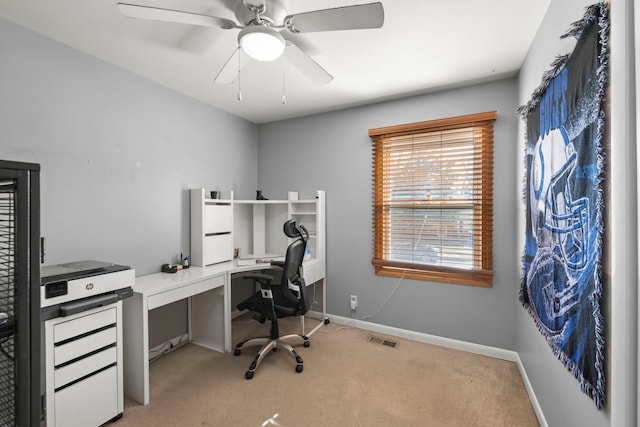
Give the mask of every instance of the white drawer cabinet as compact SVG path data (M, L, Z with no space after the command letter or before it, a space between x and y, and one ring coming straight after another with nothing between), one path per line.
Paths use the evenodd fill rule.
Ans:
M232 192L219 192L226 199L207 199L203 188L190 190L191 208L191 265L202 267L221 262L233 260L233 219Z
M123 413L124 407L122 376L122 301L65 317L58 317L44 322L45 345L45 386L47 427L84 427L99 426Z

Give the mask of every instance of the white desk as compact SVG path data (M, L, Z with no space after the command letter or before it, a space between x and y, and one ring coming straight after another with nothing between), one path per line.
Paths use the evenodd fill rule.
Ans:
M231 275L235 273L255 271L271 268L270 264L259 264L238 266L236 260L205 267L193 267L174 273L158 273L137 277L133 290L133 296L124 300L123 320L124 324L124 387L125 395L145 405L149 403L149 356L148 311L188 297L189 325L189 339L195 343L220 352L231 352ZM309 285L324 277L324 261L312 261L303 265L305 279L314 280L305 282ZM323 319L325 315L325 308L323 304ZM322 275L317 274L322 270Z

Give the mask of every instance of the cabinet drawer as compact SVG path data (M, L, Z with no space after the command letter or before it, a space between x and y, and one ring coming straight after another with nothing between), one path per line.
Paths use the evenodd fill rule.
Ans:
M232 232L232 223L233 213L231 205L205 205L205 223L204 230L205 234L212 233Z
M118 415L118 392L117 369L115 366L55 393L55 426L74 427L98 426L103 424Z
M208 265L224 261L228 261L233 259L233 238L231 234L224 234L222 235L206 236L205 241L205 265Z
M70 383L71 382L116 362L117 360L117 352L116 347L110 347L100 352L63 367L55 369L54 376L54 388L58 388Z
M187 285L172 289L168 291L153 295L148 298L148 310L151 310L179 300L187 298L215 288L223 288L225 280L223 275L209 279L204 280Z
M116 343L117 337L117 333L115 325L112 327L66 343L65 344L54 347L54 365L56 366L64 363L114 343Z
M117 320L116 308L111 308L100 312L86 315L65 322L59 323L54 326L54 342L56 343L112 324L115 324Z

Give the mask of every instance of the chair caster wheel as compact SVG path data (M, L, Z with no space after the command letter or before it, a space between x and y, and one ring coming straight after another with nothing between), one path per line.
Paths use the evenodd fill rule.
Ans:
M304 347L310 347L310 343L309 341L305 341L303 344Z
M237 356L241 354L241 350L238 348L237 347L234 351L234 355Z
M301 373L303 370L303 365L297 365L295 369L297 373Z
M254 372L248 371L245 374L245 378L248 380L252 379L254 375Z

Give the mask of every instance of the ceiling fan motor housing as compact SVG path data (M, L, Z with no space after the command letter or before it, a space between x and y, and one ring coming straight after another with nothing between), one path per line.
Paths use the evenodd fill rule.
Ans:
M287 15L284 0L263 0L266 7L265 12L260 14L261 19L267 21L268 25L281 25ZM234 9L234 13L238 22L245 26L251 25L256 19L255 11L251 9L251 5L258 5L263 2L260 0L237 0Z

